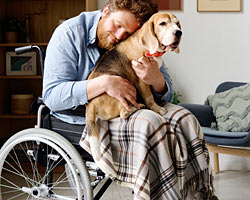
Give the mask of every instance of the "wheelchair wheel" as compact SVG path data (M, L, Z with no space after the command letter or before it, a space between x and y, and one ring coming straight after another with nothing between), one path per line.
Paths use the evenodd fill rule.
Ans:
M93 199L93 193L88 172L84 163L81 157L73 145L60 135L50 130L38 128L31 128L19 132L10 138L3 146L0 151L0 200L15 199L49 199L72 200ZM66 164L67 169L64 168Z

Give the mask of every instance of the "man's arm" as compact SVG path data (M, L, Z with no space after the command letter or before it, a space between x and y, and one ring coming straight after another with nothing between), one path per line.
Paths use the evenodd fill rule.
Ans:
M160 94L156 92L153 91L154 96L160 101L165 102L172 102L174 93L174 91L171 79L167 71L167 69L164 63L164 61L160 69L160 70L164 77L165 81L166 88L166 92L162 94Z
M45 103L51 110L55 111L69 109L85 104L87 101L86 89L87 85L87 77L89 72L89 68L93 65L89 59L83 57L79 52L86 48L84 42L79 43L80 37L84 37L84 30L79 30L79 27L75 27L75 30L67 28L60 26L55 31L51 39L47 48L46 54L44 74L43 81L43 99ZM83 32L79 37L74 36L72 31ZM82 62L85 62L85 65L82 70L78 65L82 65Z
M147 84L151 86L153 94L157 102L158 101L171 102L173 97L173 89L171 80L168 74L165 66L164 63L162 65L159 70L158 64L154 59L145 57L142 57L137 60L139 61L132 61L132 66L137 76L143 81Z

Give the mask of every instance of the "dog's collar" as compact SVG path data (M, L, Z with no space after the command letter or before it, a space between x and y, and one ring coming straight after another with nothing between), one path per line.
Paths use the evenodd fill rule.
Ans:
M145 55L149 57L159 57L166 53L166 51L160 52L156 51L155 53L151 54L150 54L149 50Z

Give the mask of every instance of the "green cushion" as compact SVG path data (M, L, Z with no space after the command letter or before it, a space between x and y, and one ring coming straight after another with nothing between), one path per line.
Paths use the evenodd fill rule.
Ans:
M250 83L247 84L239 87L233 88L224 92L218 93L208 96L206 103L212 106L213 110L213 113L216 118L217 124L217 129L221 131L229 131L240 132L249 131L250 127Z

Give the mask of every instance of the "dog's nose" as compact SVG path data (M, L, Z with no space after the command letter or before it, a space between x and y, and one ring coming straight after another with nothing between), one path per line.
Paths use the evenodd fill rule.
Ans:
M178 30L175 32L175 36L179 38L180 36L181 38L182 32L183 31Z

